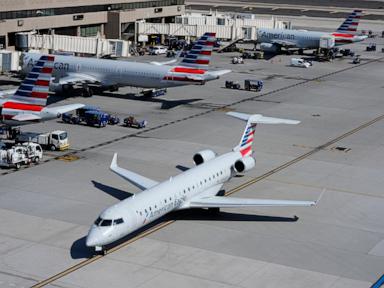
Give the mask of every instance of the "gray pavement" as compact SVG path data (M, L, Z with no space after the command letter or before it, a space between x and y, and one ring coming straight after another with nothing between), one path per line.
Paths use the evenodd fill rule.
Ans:
M79 159L71 162L52 159L57 153L48 155L49 162L0 176L0 287L28 287L86 259L90 254L84 246L84 238L90 226L100 211L136 189L110 172L108 168L113 152L118 152L120 165L157 180L163 180L180 172L175 165L192 166L192 154L207 147L223 154L234 147L240 138L244 124L225 115L224 111L211 109L238 102L227 108L242 112L302 120L298 126L258 125L255 146L258 167L241 177L235 177L225 187L227 191L249 180L273 169L383 114L383 59L360 66L352 66L350 58L338 59L331 63L317 63L309 69L288 67L290 56L278 56L268 61L249 60L243 65L229 65L232 54L214 55L214 67L232 68L234 72L204 86L192 86L169 89L166 96L148 101L130 95L137 89L125 88L117 93L84 98L69 98L57 104L83 102L99 106L121 117L131 114L149 121L149 128L157 128L135 136L137 130L118 126L110 126L102 129L68 125L56 120L24 127L23 131L69 130L72 147ZM219 216L213 217L202 211L191 211L173 223L52 283L46 287L278 287L351 288L368 287L382 275L384 264L384 218L383 169L384 121L379 121L235 194L240 197L316 200L324 187L326 191L317 207L297 208L224 209ZM266 88L261 93L223 89L225 79L242 81L248 78L264 79ZM351 46L362 55L363 63L384 56L381 52L363 52L366 43ZM119 137L125 138L97 147L91 147ZM379 51L383 46L383 39L376 39ZM240 101L256 95L265 95L249 101ZM350 149L346 152L334 149L338 146ZM154 57L135 58L148 61Z

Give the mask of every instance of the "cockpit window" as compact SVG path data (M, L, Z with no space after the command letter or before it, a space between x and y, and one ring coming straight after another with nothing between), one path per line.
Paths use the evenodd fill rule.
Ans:
M106 219L104 219L100 224L100 226L111 226L112 224L112 220Z
M95 220L94 224L97 226L99 225L102 220L103 219L99 217Z
M120 224L125 222L123 220L122 218L117 218L119 219L115 219L113 222L114 225Z

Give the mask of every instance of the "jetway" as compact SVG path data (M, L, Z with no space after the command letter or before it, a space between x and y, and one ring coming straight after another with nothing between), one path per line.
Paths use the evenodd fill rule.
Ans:
M98 37L87 37L69 36L53 34L46 35L48 34L41 35L34 33L18 33L16 37L18 49L26 51L32 49L39 50L65 52L69 53L88 54L98 56L109 55L119 57L126 57L130 56L129 52L130 42L128 41L116 39L106 39Z
M232 41L239 39L247 41L253 41L257 40L257 28L286 28L290 24L283 21L279 21L273 17L265 18L256 18L256 16L252 14L242 15L227 15L223 14L205 15L194 13L181 16L177 16L175 19L175 23L151 23L145 22L145 20L136 22L136 39L142 35L166 35L190 37L199 37L208 31L216 33L216 37L223 40Z

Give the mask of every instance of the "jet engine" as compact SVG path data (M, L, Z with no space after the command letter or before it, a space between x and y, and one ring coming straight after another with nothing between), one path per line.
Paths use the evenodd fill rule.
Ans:
M245 172L255 167L256 162L254 158L249 156L238 160L234 163L233 168L236 171L234 172L240 173Z
M208 150L204 150L200 151L193 156L193 160L196 166L213 159L216 157L216 153L214 151L210 150L206 149Z
M278 52L280 51L280 47L274 44L268 43L262 43L260 44L260 48L262 51L269 52Z

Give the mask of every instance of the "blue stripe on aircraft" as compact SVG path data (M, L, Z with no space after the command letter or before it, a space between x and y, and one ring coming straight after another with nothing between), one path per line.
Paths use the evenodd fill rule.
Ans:
M25 84L34 85L36 81L37 80L28 79L26 79L21 83Z
M34 86L26 85L21 84L19 88L20 90L31 91L32 91L33 87Z
M378 288L382 286L383 286L384 282L384 273L378 280L378 281L374 283L371 287L372 288Z
M17 90L15 94L15 96L28 97L30 97L30 92L26 92Z

